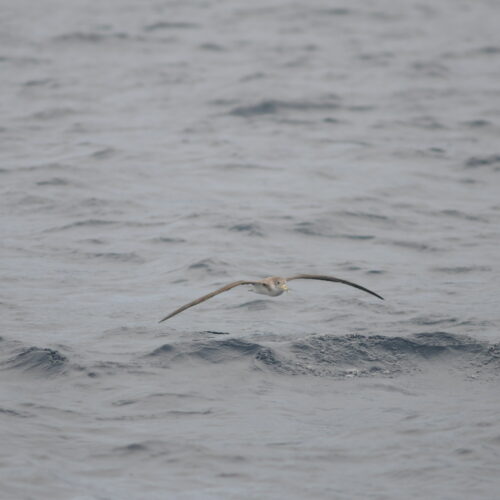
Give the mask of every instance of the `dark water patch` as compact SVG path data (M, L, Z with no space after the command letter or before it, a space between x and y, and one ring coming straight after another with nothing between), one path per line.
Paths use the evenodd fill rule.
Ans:
M363 269L359 266L351 264L351 263L346 262L339 265L340 268L345 271L359 271Z
M230 164L217 165L217 169L228 171L251 171L260 170L265 171L274 170L278 170L278 168L259 164L245 163L228 163Z
M223 47L220 45L213 43L204 43L199 46L200 49L212 52L221 52L225 51L224 47Z
M485 55L499 55L500 53L500 46L486 46L477 50L477 53Z
M23 208L30 206L42 206L50 208L54 207L54 201L52 198L44 197L37 195L26 195L16 200L15 204Z
M13 302L8 302L0 300L0 308L3 308L7 310L19 311L20 309L20 305ZM1 336L0 339L0 343L3 339L4 340Z
M473 272L489 272L493 269L489 266L475 265L468 265L464 266L458 266L440 267L436 267L432 269L435 271L440 272L448 274L463 274Z
M438 155L442 155L446 153L446 151L444 148L438 147L431 147L426 150L426 151L437 156Z
M449 72L449 68L442 63L434 61L417 61L411 65L411 70L419 76L432 77L438 77L440 78L448 76Z
M43 121L64 118L71 115L75 114L75 110L68 108L51 108L49 109L43 110L35 113L30 116L29 115L29 119L33 119Z
M466 448L458 448L454 450L453 453L454 454L461 456L466 455L471 455L475 453L474 450Z
M206 258L190 264L187 268L188 271L200 271L204 274L210 275L223 273L226 274L225 268L227 267L227 263L214 259L210 258Z
M325 238L331 238L346 239L360 241L366 241L375 239L375 236L371 234L361 234L339 233L335 232L332 221L303 221L295 224L293 230L294 232L309 236L315 236Z
M472 185L473 184L478 184L479 181L477 179L469 178L471 177L467 177L458 179L458 180L459 183Z
M121 263L125 262L130 263L143 263L146 261L135 252L86 252L81 254L87 258L92 259L103 259L110 262L114 262Z
M239 223L229 227L229 231L235 232L239 232L244 233L250 236L263 236L264 234L262 230L258 224L254 223Z
M128 454L140 452L145 452L149 450L149 446L144 443L133 443L123 446L117 447L114 451L124 454Z
M288 119L290 118L281 118L280 120L279 118L279 123L283 124L300 126L301 127L306 127L311 126L314 122L310 120Z
M171 464L175 462L178 456L184 457L187 456L199 456L204 450L203 446L198 443L191 444L184 439L181 443L174 440L166 441L156 438L157 439L133 442L112 448L113 457L117 455L121 458L126 459L129 457L134 460L140 459L143 460L150 458L156 461L161 457L168 457L168 463ZM145 495L139 495L140 498Z
M419 116L421 117L416 117L412 119L408 122L409 125L421 129L434 131L437 130L441 130L445 128L445 126L439 122L432 116Z
M21 350L7 361L2 363L5 369L14 370L21 370L27 372L42 372L47 375L51 375L61 373L66 369L68 362L66 357L56 350L45 348L32 347Z
M204 259L199 261L188 266L188 269L208 269L208 270L212 268L215 262L211 259Z
M324 227L324 224L316 221L303 221L295 224L294 229L293 227L294 232L295 232L309 236L319 236L323 237L330 236L329 232L329 228Z
M230 115L242 117L252 117L256 116L276 114L283 111L296 111L301 112L330 110L339 108L338 102L330 100L321 102L307 101L288 101L274 100L264 100L253 105L234 107L229 113Z
M395 246L412 250L424 252L438 252L442 250L437 247L423 242L403 240L389 240L388 243Z
M153 393L146 396L148 400L149 399L162 398L160 399L168 398L172 398L176 399L178 398L185 399L187 398L196 400L201 398L204 399L212 399L205 396L195 393L196 392L190 393L168 392L160 392L158 393Z
M477 120L472 120L463 122L464 125L470 128L479 128L488 127L492 125L490 121L482 119L475 119Z
M465 167L470 168L475 168L489 166L495 166L499 167L494 169L499 171L500 167L500 154L492 154L494 155L482 156L478 156L470 157L465 163Z
M466 213L459 210L453 209L444 209L446 210L442 210L437 213L438 216L443 215L460 219L472 221L480 221L487 222L487 220L483 217L478 216Z
M176 284L186 283L190 280L183 278L179 278L174 280L171 282L174 284Z
M246 75L240 78L239 82L245 82L257 80L260 80L268 77L268 74L264 72L255 72Z
M90 156L95 159L108 159L112 157L116 152L115 148L107 147L94 151Z
M117 421L121 422L126 421L143 421L168 418L168 417L173 417L180 418L192 416L205 416L214 413L209 409L204 410L167 410L159 412L143 414L137 414L131 415L131 414L107 417L97 417L96 420L101 421Z
M343 211L339 213L339 216L346 216L351 217L356 219L360 219L370 221L381 221L383 222L390 221L389 217L384 215L370 212L352 211Z
M222 98L218 98L210 101L208 103L216 106L225 106L223 107L235 105L240 101L237 99Z
M7 62L12 63L19 66L24 65L37 65L46 64L53 61L51 61L45 58L37 57L13 56L15 57L9 56L0 56L0 62Z
M207 409L205 410L170 410L166 412L168 415L184 417L182 416L189 416L202 415L200 416L208 415L213 413L213 410Z
M5 415L5 416L23 418L28 418L34 416L26 412L22 412L5 408L0 408L0 416Z
M38 87L46 87L51 86L49 87L54 88L56 85L56 81L51 78L46 78L42 79L37 79L29 80L23 83L23 86L27 88Z
M337 7L335 8L315 9L314 12L319 15L322 16L345 16L349 15L353 13L353 10L349 8L343 7Z
M380 65L387 66L389 63L395 56L394 52L388 51L381 51L377 52L364 52L358 55L357 58L362 61L367 61L375 63L376 65Z
M181 238L161 236L160 237L152 238L150 241L154 243L182 243L186 242L186 240Z
M77 31L59 35L52 38L53 41L57 43L72 44L97 44L109 41L118 40L124 40L130 38L129 34L122 32L111 33L91 32L81 32Z
M88 238L79 240L77 241L80 243L95 245L102 245L108 243L106 240L98 238Z
M120 406L118 407L130 405L137 403L137 400L121 400L113 402L112 401L112 405L115 406Z
M188 22L178 22L160 21L155 23L143 26L143 30L147 32L153 32L163 30L172 30L193 29L201 27L199 24Z
M67 179L62 178L58 177L53 178L37 182L36 185L41 186L67 186L71 184Z
M176 401L180 399L190 399L194 400L205 399L211 399L194 393L163 392L160 393L155 393L147 395L140 399L123 399L112 402L112 406L119 407L134 405L143 405L145 399L146 400L159 399L163 402L167 400L172 400Z
M78 221L67 225L62 227L62 229L76 228L85 227L92 227L105 226L112 225L117 223L116 221L99 219L85 219L87 220Z
M447 325L451 325L456 324L459 322L458 318L450 317L451 318L434 317L422 316L418 316L411 319L411 323L420 326L433 326L446 324Z
M346 110L354 112L362 112L371 111L377 109L375 106L365 105L352 105L354 106L350 106L346 107Z
M236 116L248 117L253 116L268 114L273 114L279 111L279 101L263 101L259 103L254 105L243 107L237 107L230 111L230 114Z
M78 229L83 227L87 227L94 228L114 225L119 223L117 221L101 219L87 219L78 221L68 224L61 226L48 229L44 232L63 231L73 229Z
M29 408L33 411L34 414L39 415L41 411L49 413L62 415L67 416L76 416L82 414L78 410L74 410L63 407L59 407L47 404L42 404L31 402L25 402L20 404L21 406Z
M340 237L338 238L357 240L372 240L376 237L372 235L370 235L342 234L337 236Z
M43 163L35 165L31 165L19 168L15 170L35 171L42 170L42 171L46 170L53 171L51 170L59 171L68 170L72 168L69 164L65 164L58 162L46 162L48 163Z
M147 227L158 227L163 226L166 224L163 222L148 222L144 220L125 220L121 222L121 226L128 227L140 228Z

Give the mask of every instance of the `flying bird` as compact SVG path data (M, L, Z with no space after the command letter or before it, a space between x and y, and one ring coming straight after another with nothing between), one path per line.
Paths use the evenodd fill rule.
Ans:
M278 296L289 290L287 283L289 281L299 279L308 279L319 280L342 283L356 288L375 296L380 299L385 300L380 295L362 286L346 280L330 276L323 275L303 274L299 274L288 278L278 277L275 276L256 281L251 281L241 280L230 283L214 291L199 298L180 307L159 321L160 323L182 312L187 309L203 302L219 294L230 290L241 285L252 285L254 292L274 297Z

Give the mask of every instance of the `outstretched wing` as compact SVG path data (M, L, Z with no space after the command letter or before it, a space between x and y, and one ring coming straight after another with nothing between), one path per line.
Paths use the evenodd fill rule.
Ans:
M356 288L366 292L375 296L384 301L383 297L372 291L362 286L349 281L334 277L323 275L304 274L300 274L286 279L288 281L296 279L310 279L319 280L342 283Z
M229 290L237 286L242 285L250 284L250 286L259 282L253 281L244 281L240 280L226 285L185 305L182 306L171 313L161 320L159 321L160 323L182 312L187 309L205 301L219 294Z

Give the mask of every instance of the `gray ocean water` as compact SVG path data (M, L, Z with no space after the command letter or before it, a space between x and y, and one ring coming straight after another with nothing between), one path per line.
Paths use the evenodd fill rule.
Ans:
M500 491L500 304L500 5L497 0L345 1L86 0L0 1L0 320L0 498L8 500L223 499L497 499ZM386 297L384 302L347 286L315 281L292 281L290 293L271 299L239 287L158 325L158 320L181 305L233 280L322 272L360 283Z

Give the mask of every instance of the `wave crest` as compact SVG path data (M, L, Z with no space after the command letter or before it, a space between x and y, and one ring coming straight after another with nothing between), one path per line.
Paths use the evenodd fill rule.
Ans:
M335 377L366 376L393 376L406 373L423 373L432 367L453 370L459 369L464 375L474 375L485 370L495 374L500 374L500 344L491 344L468 337L455 335L444 332L418 333L408 337L350 335L339 336L329 335L312 335L299 340L270 342L263 344L233 338L221 340L215 339L163 345L148 355L160 359L162 364L182 363L188 358L210 363L225 363L239 361L245 361L254 369L289 375L305 375Z

